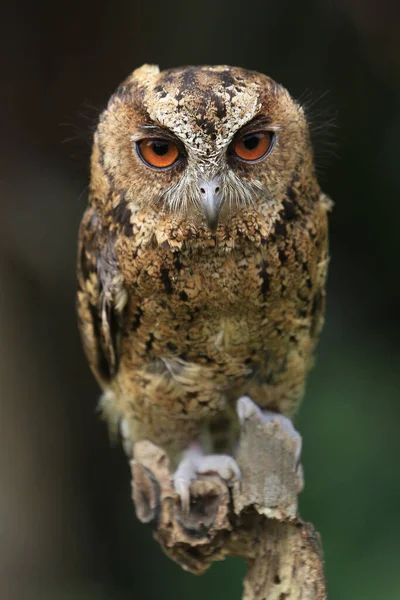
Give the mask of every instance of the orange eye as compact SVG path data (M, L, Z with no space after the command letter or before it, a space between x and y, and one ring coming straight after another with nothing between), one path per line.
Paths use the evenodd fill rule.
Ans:
M250 133L236 140L233 145L233 151L235 155L243 161L256 162L265 157L268 152L272 147L273 137L271 133L267 132L261 132L257 133Z
M145 139L140 141L136 145L138 155L147 166L157 169L166 169L172 166L177 161L180 156L180 153L176 144L168 140L162 139Z

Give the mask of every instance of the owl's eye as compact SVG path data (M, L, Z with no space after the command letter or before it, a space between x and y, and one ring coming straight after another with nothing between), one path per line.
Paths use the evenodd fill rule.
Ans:
M247 134L235 140L233 144L232 151L235 156L243 161L250 162L257 162L264 158L272 148L273 142L273 135L269 132L256 132Z
M145 139L136 143L136 148L139 156L146 165L152 168L161 170L170 168L177 162L180 157L180 153L176 144L169 140L163 139Z

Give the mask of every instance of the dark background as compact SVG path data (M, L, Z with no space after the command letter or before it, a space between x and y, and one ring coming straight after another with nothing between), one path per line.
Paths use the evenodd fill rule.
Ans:
M236 0L204 0L200 2L72 1L47 4L37 2L6 3L1 9L0 187L0 599L107 600L170 598L239 599L244 565L234 560L216 565L201 579L188 574L165 558L146 527L137 523L130 499L130 472L121 448L110 448L105 426L95 413L98 391L81 350L74 314L76 231L85 206L91 137L98 113L121 80L143 62L159 63L162 68L190 63L235 64L265 72L309 104L322 188L336 201L331 218L331 261L327 322L297 424L304 437L304 462L307 486L301 497L302 516L313 521L323 537L330 598L344 600L400 599L399 542L400 515L399 440L399 257L400 189L398 144L400 137L400 20L395 0L271 0L243 2Z

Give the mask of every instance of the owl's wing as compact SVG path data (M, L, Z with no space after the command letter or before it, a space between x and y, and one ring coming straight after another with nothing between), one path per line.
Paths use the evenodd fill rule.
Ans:
M127 300L127 295L119 269L114 250L113 239L103 230L100 219L94 208L89 207L84 214L80 228L77 272L78 276L77 308L79 325L84 348L92 370L103 388L114 378L118 370L119 354L119 344L123 326L124 312Z
M311 300L311 317L310 334L316 344L320 333L324 323L326 299L326 285L329 262L328 229L327 213L332 210L334 203L327 195L321 192L319 199L319 209L317 219L319 235L318 246L316 244L313 254L315 257L315 265L313 269L314 286L310 288L312 295Z

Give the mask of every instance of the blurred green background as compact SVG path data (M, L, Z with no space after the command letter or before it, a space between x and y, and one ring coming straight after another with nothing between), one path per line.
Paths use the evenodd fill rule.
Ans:
M400 23L398 2L386 0L254 0L203 0L199 3L132 0L48 2L24 2L3 4L1 17L0 176L0 598L6 600L112 600L164 598L202 600L240 600L244 566L238 559L218 564L200 579L186 573L163 556L149 529L137 523L130 499L130 474L122 449L109 446L106 428L95 413L98 390L85 361L76 329L74 307L76 234L85 205L91 137L98 114L117 85L131 70L145 62L159 63L162 68L191 63L228 63L266 72L309 105L322 187L336 202L331 218L331 261L327 322L297 424L303 435L306 488L301 497L302 514L322 532L330 598L344 600L400 599L399 536L400 527L399 426L400 421L399 326L400 190L398 141L400 134Z

